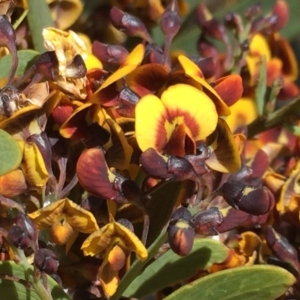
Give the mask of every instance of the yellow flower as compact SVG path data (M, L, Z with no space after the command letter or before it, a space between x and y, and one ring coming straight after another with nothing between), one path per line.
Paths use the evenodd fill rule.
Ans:
M82 208L72 201L67 198L64 198L49 205L32 213L28 214L29 216L40 230L51 228L51 233L53 241L58 245L62 245L66 244L66 251L68 251L74 242L77 237L79 232L86 233L91 233L95 231L99 228L95 218L92 213Z
M89 236L84 242L81 248L85 255L89 255L93 256L99 254L101 254L103 258L103 262L99 270L98 276L105 294L109 297L114 294L118 286L119 278L118 274L121 269L125 268L125 271L130 267L130 254L132 251L136 253L139 259L143 261L147 259L148 253L145 247L133 232L121 224L114 221L111 216L111 222Z

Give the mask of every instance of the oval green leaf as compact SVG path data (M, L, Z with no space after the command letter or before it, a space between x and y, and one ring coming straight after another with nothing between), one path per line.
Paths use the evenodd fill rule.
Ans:
M0 130L0 176L1 176L15 169L20 165L22 158L22 154L21 149L18 144L8 133L1 129Z
M32 50L21 50L17 52L19 60L19 62L18 67L16 72L16 76L20 76L24 74L25 71L39 54L39 52ZM3 56L0 60L0 79L8 78L10 73L12 62L12 58L11 54L10 54Z
M209 300L213 299L224 300L238 300L242 299L253 300L261 299L268 300L272 300L276 299L283 294L290 286L294 284L296 280L294 276L283 268L269 265L256 265L254 266L247 266L239 267L218 272L199 279L189 284L184 286L165 298L165 300L180 300L184 299L195 300Z
M127 289L124 294L124 296L137 298L139 299L144 296L162 289L173 284L189 278L196 274L200 270L204 270L211 266L214 263L221 263L228 257L228 248L219 242L208 238L195 239L192 250L188 256L180 257L171 250L169 250L146 268L141 275L137 277Z

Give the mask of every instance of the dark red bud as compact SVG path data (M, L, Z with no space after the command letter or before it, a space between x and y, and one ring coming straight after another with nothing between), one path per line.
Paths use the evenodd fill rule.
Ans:
M117 7L113 7L110 12L110 18L114 27L121 31L124 31L127 35L140 37L149 43L152 43L152 39L147 30L145 26L141 20L129 14L123 12L119 9Z
M252 6L246 11L245 16L247 20L251 21L260 14L262 10L261 5L257 4Z
M149 44L146 46L144 60L143 59L143 64L148 63L154 63L163 64L164 62L164 54L162 48L155 44Z
M177 34L180 28L181 19L178 12L178 7L177 0L173 0L166 8L164 12L161 17L160 24L161 29L164 34L169 37L172 38Z
M26 230L17 225L13 225L8 231L8 235L7 237L10 243L16 247L24 250L28 248L30 246L31 240Z
M192 220L191 221L195 230L196 233L199 234L206 236L214 235L218 234L218 232L215 227L219 225L223 222L223 218L224 219L222 214L217 207L212 207L204 211L199 212L193 216Z
M135 112L135 107L140 98L139 96L126 85L120 92L119 95L118 99L119 103L118 104L115 108L120 116L129 117L130 117L134 118Z
M118 64L118 65L122 64L128 55L128 51L123 47L119 45L109 45L96 41L94 41L92 45L92 53L103 63L107 63Z
M121 218L123 219L118 219L120 220L116 221L128 229L132 232L134 232L134 227L132 223L127 219Z
M59 265L59 261L57 257L51 250L44 248L37 250L34 257L34 263L35 265L39 270L44 272L50 275L56 273Z
M273 13L277 18L277 20L276 24L274 24L273 28L272 28L274 32L281 30L287 23L289 19L289 8L287 2L284 0L277 0L273 8L272 14Z
M291 265L300 273L300 266L298 258L298 254L296 250L289 242L286 238L275 231L272 227L273 226L267 226L265 230L265 235L267 243L269 247L272 251L274 255L278 257L281 260L290 264Z
M242 33L243 31L243 26L242 21L240 15L237 14L232 12L230 12L226 14L224 19L224 23L227 28L235 30L239 33Z
M187 208L183 207L179 207L172 213L171 218L169 223L168 232L169 243L172 250L176 253L181 256L185 256L191 251L193 244L194 236L195 232L190 222L192 216L190 212Z
M216 47L207 41L200 38L197 44L197 48L199 52L200 56L204 57L204 58L208 57L212 57L218 59L219 53Z
M219 65L218 67L218 62L215 57L210 56L212 57L208 57L201 59L199 59L196 63L202 71L204 78L210 78L214 76L218 71Z

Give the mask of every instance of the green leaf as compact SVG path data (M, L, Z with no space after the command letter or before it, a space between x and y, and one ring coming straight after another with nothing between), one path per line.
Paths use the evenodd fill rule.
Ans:
M37 286L33 283L34 278L34 274L33 267L25 263L23 266L23 263L17 264L12 261L0 261L0 294L4 296L5 294L5 299L31 299L44 300L33 287ZM53 300L68 300L70 299L63 290L53 278L49 276L47 276L48 283L51 293ZM2 279L5 275L11 277L12 280Z
M27 0L28 6L29 11L28 12L27 18L33 42L34 49L40 52L45 52L44 41L42 34L43 29L47 27L54 27L54 22L51 17L50 10L45 0Z
M22 154L21 149L18 144L8 133L1 129L0 130L0 176L1 176L15 169L20 165L22 158Z
M255 89L255 100L258 113L259 116L263 116L264 112L265 101L265 97L267 88L267 71L266 58L264 55L262 58L258 80L258 84L256 88Z
M171 250L169 250L146 268L141 275L137 277L127 289L124 294L124 296L129 297L140 298L149 294L157 291L181 281L189 278L196 274L200 270L204 270L211 266L214 263L221 263L228 257L228 248L219 242L208 238L200 238L195 240L192 250L189 255L182 257L178 256Z
M0 291L1 297L5 297L2 299L8 299L12 300L17 299L26 299L37 300L41 300L41 299L36 292L26 287L25 285L18 282L12 280L8 280L0 278Z
M182 183L176 182L169 182L164 186L151 195L151 199L147 203L147 211L149 215L150 219L150 225L148 237L147 241L147 245L153 244L153 242L162 231L163 228L169 220L178 196L181 186L182 188Z
M20 76L24 74L25 71L33 60L39 55L39 53L33 50L21 50L16 53L18 53L19 61L18 67L16 72L16 76ZM12 56L10 54L3 56L0 60L0 79L7 78L9 76L12 63Z
M268 300L274 300L283 294L290 286L294 284L296 280L294 276L283 268L269 265L255 265L253 266L245 266L226 270L215 273L199 279L189 284L184 286L165 298L165 300L179 300L183 299L196 300L200 299L205 300L217 299L220 300L238 300L242 299L253 300L261 299ZM202 298L198 298L200 294Z

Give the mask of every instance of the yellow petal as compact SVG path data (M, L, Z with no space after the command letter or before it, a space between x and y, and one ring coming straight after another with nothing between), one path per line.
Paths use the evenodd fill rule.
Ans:
M220 96L209 83L206 82L204 78L203 78L198 74L202 73L200 69L191 61L187 58L181 55L178 58L179 61L187 76L191 77L194 80L200 84L204 89L204 91L210 93L212 97L211 98L215 105L218 113L219 115L223 115L225 116L230 115L230 110L226 103L224 102ZM198 68L198 72L197 70L196 68Z
M27 214L33 221L40 230L42 230L50 227L55 223L57 218L61 215L64 207L64 203L65 199L61 199L61 200L54 202L47 206L32 213Z
M251 257L255 251L258 251L260 246L261 246L262 242L259 236L253 232L251 231L246 231L241 234L241 239L239 242L239 250L241 254L247 257Z
M230 107L231 113L232 114L226 117L226 121L228 125L232 132L233 132L240 126L247 125L254 121L257 117L258 116L255 104L253 99L249 98L241 98L234 104Z
M178 84L171 86L163 92L161 99L167 110L170 121L175 123L175 119L179 117L183 118L187 133L193 140L198 141L204 139L214 131L217 125L218 115L213 101L202 91L192 86L184 84Z
M204 78L203 74L199 67L192 61L185 56L184 55L180 55L177 57L180 64L186 73L187 74L191 75L193 74L196 76L200 76L198 77Z
M266 39L263 35L259 34L255 34L251 40L249 48L249 54L253 56L256 56L261 57L265 55L267 63L271 58L271 52L268 44Z
M147 95L140 99L140 100L136 106L135 112L136 116L135 129L137 142L141 150L144 151L151 147L161 152L164 147L169 139L172 133L174 126L168 122L168 118L167 111L165 107L159 98L154 95Z
M95 94L101 90L115 82L124 77L130 73L137 68L138 65L142 62L144 55L145 48L143 44L138 44L133 50L127 57L126 59L119 69L116 71L105 80L101 86L95 93Z
M213 142L210 146L211 150L211 156L206 162L207 165L214 170L225 173L233 173L238 171L241 166L241 162L238 145L237 145L229 128L225 121L223 119L219 119L218 126L216 130L216 136Z
M53 203L28 215L40 229L48 228L55 224L57 219L61 219L62 214L70 226L77 231L85 233L90 233L95 231L99 228L97 224L96 220L92 213L82 208L74 202L68 199L69 198L64 198Z
M67 220L70 225L76 230L83 233L91 233L95 231L99 228L96 220L93 214L90 212L82 208L74 202L72 200L66 199L65 200L65 204L63 212L67 215Z
M119 280L118 275L118 271L111 269L110 264L109 265L107 256L106 256L99 270L98 277L104 292L107 297L109 297L113 295L116 291L118 286ZM110 252L111 246L108 250L108 254Z
M47 0L47 3L50 4L51 15L53 20L54 20L58 28L63 29L65 29L73 25L78 18L82 12L83 8L83 3L79 0Z
M22 168L26 179L29 184L33 187L37 188L39 190L44 187L47 182L49 178L49 175L43 158L36 144L34 143L25 143L24 147L23 158Z
M112 243L112 242L121 244L123 248L136 252L139 259L143 261L147 259L148 253L145 247L141 241L137 237L137 236L124 226L116 222L113 222L106 225L90 235L84 242L81 248L85 255L95 255L106 251Z

